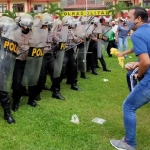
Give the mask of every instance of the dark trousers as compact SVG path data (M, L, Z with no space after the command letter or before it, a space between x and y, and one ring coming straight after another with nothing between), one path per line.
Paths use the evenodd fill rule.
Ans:
M78 76L77 67L77 63L74 57L74 51L75 50L72 49L68 50L66 53L65 51L65 55L64 57L62 70L61 79L63 79L67 74L67 80L72 84L76 84L77 82L77 74Z
M10 109L10 102L8 92L4 91L1 91L0 89L0 101L2 106L4 110L6 109Z
M46 78L47 74L47 72L50 77L52 84L51 88L54 90L60 90L60 84L61 82L60 77L56 78L53 77L53 76L55 61L54 55L50 53L44 55L41 69L40 75L37 86L36 89L37 87L37 93L38 95L41 91L42 93L42 89L46 82Z
M107 52L108 56L112 57L110 56L112 56L110 53L110 49L113 48L117 48L115 40L111 40L113 41L109 41L107 48Z
M12 97L14 101L13 102L15 103L19 103L21 97L22 97L24 90L24 88L21 83L22 83L22 80L24 72L26 61L16 60L16 61L13 74L13 79L12 88L13 90ZM34 101L36 94L36 89L35 87L37 86L30 86L28 87L29 97L29 101Z
M41 74L40 74L42 78L43 82L43 86L42 84L43 88L46 82L46 78L47 74L49 75L52 82L52 84L54 79L53 78L53 74L55 62L55 58L54 58L53 54L49 53L44 55L41 69Z
M90 68L91 66L91 70L92 69L96 68L95 60L97 57L95 55L96 52L94 51L97 51L97 48L94 47L96 47L96 43L95 42L91 40L89 44L88 52L92 52L91 53L87 53L87 71L89 67Z

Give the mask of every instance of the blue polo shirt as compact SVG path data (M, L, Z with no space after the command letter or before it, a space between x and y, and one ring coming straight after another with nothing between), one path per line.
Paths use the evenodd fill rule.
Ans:
M144 24L144 25L139 26L136 31L132 34L131 38L133 45L133 49L136 56L141 55L139 54L144 54L144 53L149 55L150 58L150 26L148 24ZM140 82L145 85L147 84L149 88L150 86L150 66L149 68L145 74L143 79Z

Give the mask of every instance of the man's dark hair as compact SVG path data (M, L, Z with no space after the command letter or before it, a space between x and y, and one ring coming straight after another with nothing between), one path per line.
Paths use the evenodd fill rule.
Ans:
M141 17L142 22L147 23L148 19L148 14L146 10L144 8L140 7L132 7L131 10L134 9L135 10L134 15L135 19L139 17Z

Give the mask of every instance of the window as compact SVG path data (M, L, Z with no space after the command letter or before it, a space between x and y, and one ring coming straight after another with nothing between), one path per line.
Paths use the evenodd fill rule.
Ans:
M40 4L38 5L34 5L34 10L32 11L37 12L43 12L44 10L45 5L44 4Z
M143 0L143 6L146 7L148 6L149 8L150 4L150 0Z
M133 5L134 4L130 1L118 1L120 2L124 2L128 8L129 7Z
M24 12L25 11L24 8L24 4L13 4L13 9L17 11L18 12Z
M105 6L108 7L114 4L112 3L114 2L104 2Z
M0 4L0 13L6 12L4 11L7 9L7 5L5 4Z
M74 5L75 4L75 0L67 0L67 6Z
M95 4L95 0L89 0L90 4Z
M103 0L96 0L96 4L103 4Z

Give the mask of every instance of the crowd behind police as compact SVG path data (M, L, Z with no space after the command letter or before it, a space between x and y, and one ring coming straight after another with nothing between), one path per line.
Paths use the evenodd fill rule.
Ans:
M120 37L119 31L126 25L124 23L119 29L115 21L110 22L109 26L105 26L100 18L94 17L80 17L77 19L75 19L71 16L67 16L63 17L62 21L58 18L54 20L53 16L47 13L45 13L40 16L36 16L33 18L30 14L25 14L20 17L17 17L15 21L8 17L3 16L0 18L1 44L1 48L5 54L2 58L2 51L1 54L1 60L0 65L1 69L4 68L4 75L10 68L1 63L5 60L10 60L7 54L11 55L11 59L15 62L12 71L6 76L12 77L12 82L11 86L12 90L12 106L10 106L9 91L8 86L4 85L1 87L0 85L0 97L2 106L4 109L4 119L9 123L15 123L15 120L11 114L10 107L11 107L13 111L17 111L19 108L21 97L24 95L28 96L28 100L27 104L35 108L37 105L36 101L41 100L40 94L43 89L46 90L52 91L52 98L60 100L65 100L64 96L60 92L60 86L63 79L66 79L66 83L69 84L72 90L80 91L81 89L78 85L78 80L77 78L79 70L80 74L80 78L87 79L86 72L91 70L93 75L99 75L96 70L96 68L100 68L98 64L98 59L103 67L103 71L110 72L112 71L107 68L102 52L103 46L107 50L108 56L111 57L110 50L113 47L117 47L116 42ZM13 53L10 52L11 47L7 48L10 50L3 49L4 43L10 41L17 42L18 47L14 57ZM50 77L52 85L49 89L46 85L46 80L47 74ZM2 77L4 82L8 82L7 84L11 83L7 81L11 78L6 78ZM61 49L62 43L65 43L65 48ZM101 38L98 38L98 34L101 34ZM106 33L110 32L108 37ZM116 35L117 32L117 39L115 39Z

